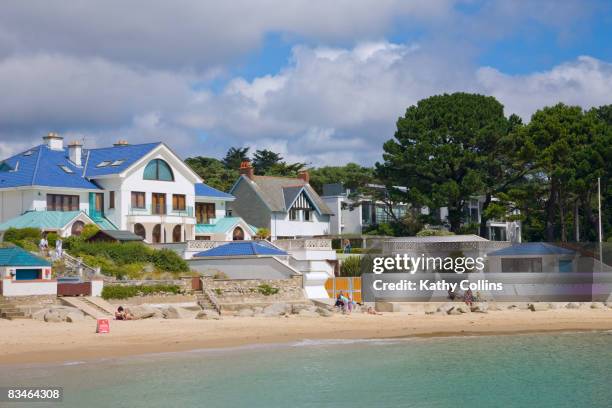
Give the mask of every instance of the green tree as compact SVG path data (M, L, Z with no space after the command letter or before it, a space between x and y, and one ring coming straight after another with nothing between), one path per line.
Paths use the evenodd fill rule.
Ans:
M243 161L248 160L249 147L230 147L225 156L222 160L222 162L227 169L238 170L240 165Z
M275 165L279 164L283 159L281 155L270 150L266 149L262 149L255 152L253 156L253 165L255 169L255 173L259 175L264 175Z
M326 166L310 170L310 184L317 192L322 193L322 186L325 184L342 183L344 187L356 191L363 189L367 184L375 182L374 173L374 168L364 167L355 163L349 163L343 166Z
M495 147L499 139L508 133L510 125L508 119L504 116L503 107L495 98L481 95L461 93L434 96L420 101L407 109L405 116L398 120L395 138L384 143L383 163L376 163L376 175L385 183L390 194L399 196L404 202L411 203L416 208L426 205L430 208L448 207L450 228L454 232L458 231L463 219L465 204L471 197L481 194L486 190L487 176L487 161L492 154L491 149ZM402 191L397 189L392 186L405 186L408 190Z
M206 183L212 187L224 191L229 191L239 175L237 168L233 169L228 168L218 159L199 156L185 159L185 163L193 169L204 181Z

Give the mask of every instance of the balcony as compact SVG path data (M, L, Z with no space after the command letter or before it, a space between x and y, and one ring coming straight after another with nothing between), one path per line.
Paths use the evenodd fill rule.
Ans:
M182 210L177 210L163 206L159 205L149 205L141 208L139 207L134 207L130 206L128 209L128 216L164 216L187 217L194 218L194 209L191 205Z
M287 239L277 240L273 241L273 244L282 249L288 251L294 250L323 251L332 251L332 244L331 239L323 239L309 238L307 239Z

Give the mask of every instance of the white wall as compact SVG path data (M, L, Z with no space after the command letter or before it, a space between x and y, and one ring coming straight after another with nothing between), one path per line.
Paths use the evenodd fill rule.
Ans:
M325 215L319 215L316 211L312 211L313 217L313 221L289 221L289 213L272 213L271 226L271 231L272 239L276 239L278 237L308 237L324 235L328 235L330 232L330 225L329 216Z
M207 276L212 276L218 272L222 272L227 275L230 279L286 279L299 273L289 265L274 257L251 257L239 258L234 257L230 258L209 259L203 258L194 258L187 261L190 268Z
M45 281L13 281L9 279L4 279L2 283L2 296L23 296L46 295L57 295L57 281L53 280Z
M40 211L46 210L47 206L47 194L79 195L79 204L80 210L88 211L89 207L89 194L87 191L67 189L31 188L33 189L24 189L6 190L0 191L0 222L4 222L20 215L27 211L37 210Z

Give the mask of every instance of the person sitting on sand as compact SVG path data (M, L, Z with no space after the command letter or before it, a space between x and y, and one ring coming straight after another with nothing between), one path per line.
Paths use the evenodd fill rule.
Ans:
M382 313L378 313L371 305L367 310L367 314L374 315L382 315Z
M474 301L474 297L472 292L471 289L469 289L465 292L464 297L464 301L468 306L472 306Z
M118 320L131 320L134 318L133 317L130 313L126 312L122 306L119 306L115 314L115 319Z
M340 291L336 298L335 307L338 307L343 309L345 305L342 299L343 298L343 294L342 291Z

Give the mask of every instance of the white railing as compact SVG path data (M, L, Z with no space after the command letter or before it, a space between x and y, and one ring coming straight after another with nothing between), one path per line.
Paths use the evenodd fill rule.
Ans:
M87 279L91 279L96 276L100 276L100 268L95 266L95 268L83 263L82 259L73 257L66 252L64 250L62 253L62 258L66 266L73 270L77 273L83 278Z
M187 240L187 246L186 251L202 251L211 249L227 243L232 241L222 241L200 240Z
M287 250L322 250L327 251L332 250L332 243L331 239L311 238L306 238L302 239L285 239L273 241L273 244L282 249Z

